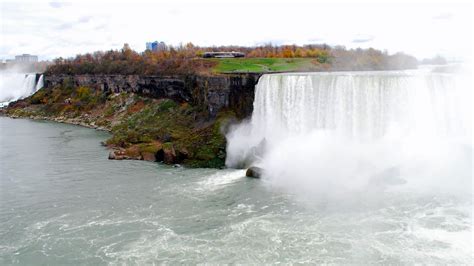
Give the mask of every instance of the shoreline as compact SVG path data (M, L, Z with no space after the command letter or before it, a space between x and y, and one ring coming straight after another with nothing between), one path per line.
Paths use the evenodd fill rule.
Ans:
M219 169L225 167L226 145L223 129L234 117L233 113L219 112L216 118L209 118L207 113L199 106L192 106L188 103L179 102L168 99L156 99L145 97L132 93L114 93L110 94L84 87L70 87L59 86L51 88L44 88L27 98L11 103L7 108L0 108L0 116L8 117L13 119L22 118L47 121L75 125L106 132L110 134L109 138L101 144L109 149L108 159L119 160L142 160L156 162L162 162L168 165L183 165L193 168L214 168Z
M112 131L106 128L95 125L95 122L87 123L73 118L69 119L62 117L53 118L42 116L22 116L10 115L0 112L0 117L4 117L12 119L25 119L37 121L44 121L64 124L69 125L79 126L85 128L106 132L112 135ZM135 157L127 155L126 149L110 145L101 140L100 145L107 148L109 150L109 154L107 159L112 160L130 160L145 161L161 163L164 165L169 165L162 161L158 161L154 158L150 156L142 156L142 155ZM172 167L182 167L182 164L173 164ZM221 169L220 167L215 169Z
M21 116L5 114L4 112L0 112L0 117L5 117L13 119L28 119L41 121L47 121L66 124L79 126L100 131L104 131L111 134L111 130L101 126L95 125L95 122L87 123L81 120L75 118L71 118L57 117L53 118L45 116Z

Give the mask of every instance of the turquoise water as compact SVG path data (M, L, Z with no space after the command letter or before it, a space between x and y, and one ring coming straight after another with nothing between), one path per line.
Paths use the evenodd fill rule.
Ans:
M334 202L321 199L302 198L285 190L274 187L264 180L246 179L242 170L187 169L171 167L143 161L107 161L108 151L99 144L108 137L107 133L70 125L0 117L0 264L43 265L87 264L92 265L118 264L183 263L275 263L279 262L326 263L472 263L472 194L426 193L407 193L402 190L382 191L376 197L361 195L346 202Z

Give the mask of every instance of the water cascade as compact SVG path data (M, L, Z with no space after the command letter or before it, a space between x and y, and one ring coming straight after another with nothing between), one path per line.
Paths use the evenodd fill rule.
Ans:
M44 86L43 75L40 75L40 76L37 83L36 84L35 90L34 92L38 91L40 89Z
M7 72L2 72L0 81L0 106L6 105L10 102L25 98L31 95L41 88L43 87L43 75L41 75L37 82L36 78L37 74L30 74Z
M233 128L228 135L227 162L228 167L246 167L254 165L264 166L267 179L285 186L299 186L304 189L314 188L331 189L342 184L352 189L372 182L378 177L397 176L387 183L406 183L407 175L413 174L414 169L420 170L420 164L426 165L429 171L420 171L419 175L432 175L432 172L453 174L451 166L445 166L460 156L456 163L467 164L472 155L471 137L471 91L459 75L421 70L390 72L356 72L271 74L262 76L256 88L253 113L251 119Z

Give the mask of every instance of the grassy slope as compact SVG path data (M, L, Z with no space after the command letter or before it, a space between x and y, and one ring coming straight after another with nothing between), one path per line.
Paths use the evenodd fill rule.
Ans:
M315 58L224 58L222 59L209 59L217 62L217 65L212 69L216 72L269 72L292 71L308 71L312 70L315 71L324 69L326 65L318 63Z

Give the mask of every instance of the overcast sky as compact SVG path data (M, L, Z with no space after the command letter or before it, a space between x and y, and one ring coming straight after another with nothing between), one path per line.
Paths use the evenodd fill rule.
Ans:
M431 4L425 3L411 4L407 2L399 4L367 4L353 2L349 4L309 3L301 3L278 1L242 1L231 3L217 2L213 3L167 2L149 2L140 3L133 1L118 3L95 1L68 2L56 1L6 2L1 0L1 28L0 59L12 58L16 54L28 53L40 55L40 59L50 59L61 56L68 57L81 53L120 48L128 42L133 50L141 51L145 50L145 42L156 40L175 45L181 43L192 42L198 45L256 45L271 42L275 44L287 44L326 43L332 45L343 45L349 48L356 47L372 47L393 53L401 51L423 58L439 54L449 57L466 57L471 52L472 42L472 6L467 4Z

